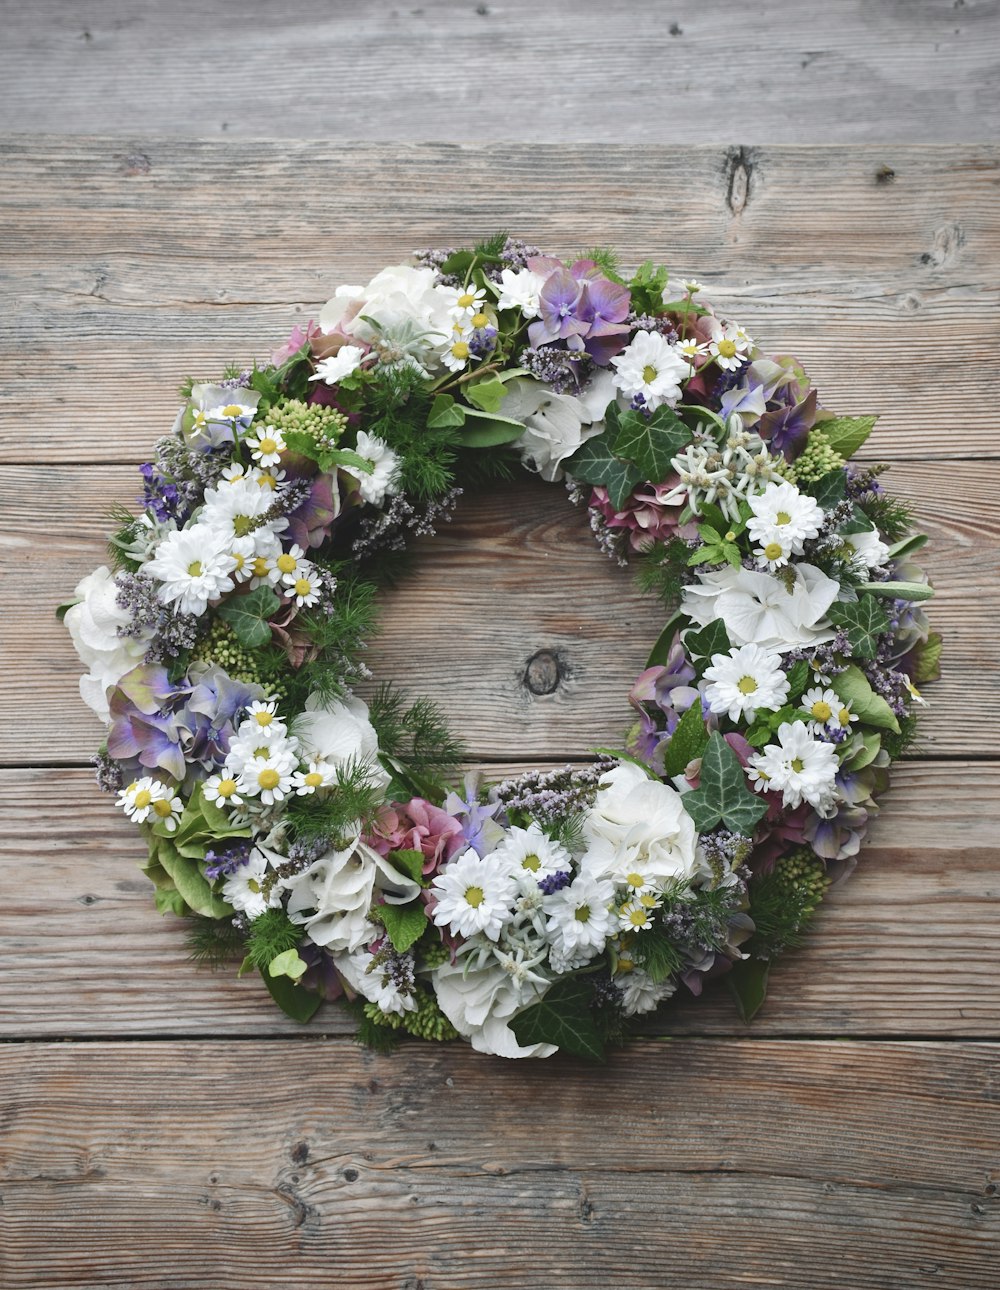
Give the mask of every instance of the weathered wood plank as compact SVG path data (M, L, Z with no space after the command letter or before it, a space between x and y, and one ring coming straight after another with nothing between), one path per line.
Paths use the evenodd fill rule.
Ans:
M527 480L484 497L463 498L454 521L418 545L420 558L403 584L383 595L382 630L367 658L377 675L440 702L474 758L566 758L619 739L632 718L626 696L667 616L657 602L634 591L629 576L601 555L590 534L585 513L572 509L560 489ZM130 467L0 467L0 561L7 626L0 639L0 669L16 677L31 714L17 740L0 747L0 764L80 763L90 759L100 735L100 726L78 699L79 662L52 608L70 598L78 579L104 560L109 507L134 498L139 477ZM958 463L944 470L935 464L899 463L887 478L893 488L912 500L919 522L933 537L923 556L939 591L929 614L947 640L943 680L929 689L923 732L924 748L937 755L983 755L1000 739L1000 713L984 705L969 723L969 696L1000 681L1000 643L993 628L1000 610L1000 549L995 501L1000 492L1000 463ZM559 659L560 681L553 693L536 696L523 684L528 660L542 649Z
M658 1033L750 1035L899 1035L993 1037L1000 1035L1000 916L997 839L1000 834L1000 802L995 767L985 764L926 762L900 765L855 875L830 892L805 946L776 963L767 1004L749 1031L739 1021L724 988L699 1003L679 1001L652 1024ZM195 1035L264 1036L308 1033L279 1013L257 979L235 980L235 970L212 973L187 962L183 921L155 914L151 886L136 867L145 855L135 830L80 770L0 771L7 823L0 840L0 1036L13 1039L46 1036ZM324 1008L309 1031L342 1034L352 1026L334 1006Z
M996 1045L687 1042L642 1046L600 1071L571 1063L504 1065L463 1051L411 1049L389 1060L361 1053L346 1043L10 1045L0 1053L10 1127L4 1137L2 1271L6 1290L65 1287L233 1290L337 1284L369 1290L613 1286L642 1290L676 1284L688 1290L755 1285L810 1288L836 1280L857 1290L987 1290L994 1285L998 1229ZM607 1133L607 1105L617 1106L615 1134Z
M771 352L795 352L812 372L826 402L841 413L881 412L870 456L943 457L997 455L992 413L1000 396L1000 376L981 354L996 338L1000 277L999 154L988 145L917 149L895 144L845 149L569 146L146 142L139 149L115 139L40 139L20 136L0 145L0 236L6 253L0 275L0 403L9 423L1 435L5 461L141 461L152 439L172 423L177 385L186 375L215 376L229 361L262 358L342 282L359 280L421 246L464 241L504 227L565 254L599 243L617 245L627 266L650 256L667 260L677 275L695 273ZM234 201L226 176L234 173L251 199Z
M30 5L4 5L5 40L0 61L0 128L76 132L377 139L490 138L633 142L689 143L694 121L701 139L728 142L736 129L747 142L857 142L885 135L922 144L996 136L1000 124L995 75L1000 46L996 4L955 0L868 4L862 0L800 0L792 16L782 3L734 9L719 0L649 9L623 0L578 0L571 10L519 0L482 4L429 0L412 7L372 0L361 11L305 0L276 17L265 0L205 5L189 0L167 6L133 0L126 12L113 0L74 6L37 0ZM719 99L719 86L731 84L735 73L741 86L737 115Z

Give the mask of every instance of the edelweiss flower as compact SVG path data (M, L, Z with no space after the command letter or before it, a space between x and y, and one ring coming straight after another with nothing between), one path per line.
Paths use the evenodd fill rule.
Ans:
M447 927L452 934L469 937L479 932L495 941L510 918L513 904L517 896L517 885L507 865L495 861L492 855L481 857L470 848L439 869L430 890L437 902L433 916L436 925Z
M807 800L822 816L829 812L835 800L835 778L839 765L833 744L813 740L804 722L781 723L778 732L778 744L767 744L762 753L753 754L748 761L748 774L756 790L781 792L784 806L794 808Z
M733 722L737 721L741 715L751 722L759 709L776 710L785 702L789 687L788 677L782 669L780 655L766 650L755 644L748 644L732 650L729 655L713 654L711 666L705 669L704 676L710 683L704 692L713 713L726 713Z
M792 483L767 483L763 493L746 498L753 514L747 522L747 532L753 540L761 543L766 548L769 543L776 542L797 554L802 554L804 541L818 537L825 515L813 498L800 492Z
M679 400L682 392L680 382L690 376L690 363L675 350L660 333L639 330L626 349L610 361L618 369L613 379L616 386L629 398L642 394L645 407L651 411L665 403L672 406Z
M226 551L226 538L209 524L197 523L188 528L170 533L157 548L154 558L145 565L143 570L161 583L156 596L164 604L176 603L180 612L199 615L205 613L209 600L215 600L234 588L232 574L237 561Z

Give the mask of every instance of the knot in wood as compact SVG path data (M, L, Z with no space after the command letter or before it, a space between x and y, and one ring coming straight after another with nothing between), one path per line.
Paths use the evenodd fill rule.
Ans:
M563 671L558 657L550 651L542 650L535 653L527 662L522 684L533 694L538 696L550 694L556 690L563 675Z

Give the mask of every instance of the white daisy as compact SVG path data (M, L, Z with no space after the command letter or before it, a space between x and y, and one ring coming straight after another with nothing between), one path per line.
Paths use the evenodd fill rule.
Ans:
M450 340L441 356L441 360L448 369L453 372L461 371L468 365L471 355L469 342L460 335Z
M539 881L556 873L571 871L572 861L566 848L549 838L535 822L527 829L514 826L509 831L502 842L491 855L491 859L507 863L512 874L524 885L536 888Z
M245 475L205 492L205 504L199 517L201 522L216 529L227 543L255 533L264 523L264 518L274 505L273 491ZM283 531L288 525L287 517L268 518L267 527L272 533Z
M244 799L239 795L236 778L227 772L223 772L209 777L203 785L202 793L205 799L220 806L233 805L243 805Z
M701 283L692 279L690 280L685 280L682 284L686 293L689 295L696 295L704 289Z
M709 348L709 352L722 370L733 371L742 366L753 343L742 328L736 324L728 323L722 324L716 323L713 328Z
M783 541L773 533L766 543L755 548L754 552L759 567L771 573L789 563L791 555L791 545L787 541Z
M139 824L144 823L153 810L153 804L158 786L158 781L151 777L144 777L125 786L119 793L117 804L133 822Z
M728 655L713 654L711 666L705 669L704 678L710 682L704 693L713 713L726 713L734 723L743 715L748 721L753 721L759 709L776 710L781 707L787 697L789 685L788 677L782 669L780 656L751 643L731 650Z
M800 702L800 709L810 715L810 720L807 725L811 732L818 735L826 729L835 732L850 728L851 723L859 720L858 715L852 712L849 705L843 702L832 687L820 687L812 687L804 693Z
M238 787L240 792L259 799L266 807L282 801L292 788L295 765L294 758L283 748L279 746L272 748L268 747L264 755L260 755L260 749L246 762L238 778Z
M335 385L359 368L367 352L360 347L348 344L342 346L337 354L319 361L315 373L308 379L317 381L321 380L330 385Z
M309 607L317 603L322 586L319 578L314 569L300 566L295 575L285 575L282 580L287 588L285 594L294 599L294 603L299 607Z
M217 599L235 587L231 575L237 563L227 550L225 538L214 528L204 523L197 523L187 528L169 533L157 548L154 558L146 563L142 571L158 579L157 599L166 604L176 603L180 612L199 615L206 611L209 601Z
M677 342L674 347L676 352L687 361L689 368L693 368L695 359L707 352L707 345L698 341L697 337L691 337Z
M502 309L518 309L524 318L534 318L538 316L540 307L540 294L546 280L545 276L527 268L517 271L506 269L501 271L499 284L492 283L491 287L498 295L497 308Z
M251 401L243 397L243 391L235 390L226 390L227 398L225 403L218 403L204 410L204 417L206 422L244 421L248 424L255 414L260 395L258 393Z
M277 465L280 460L281 453L285 451L287 446L280 432L272 426L267 426L256 430L252 436L248 436L244 443L251 449L251 456L260 466L265 467Z
M256 557L256 546L252 536L248 536L234 539L228 546L228 550L235 562L235 566L232 572L232 577L236 583L242 583L253 576L253 564Z
M273 558L273 562L268 574L270 581L276 584L290 577L293 581L302 572L307 572L311 567L302 548L297 544L293 544L286 550L281 552Z
M517 885L506 864L496 864L492 856L480 857L471 847L439 870L430 889L437 902L433 916L436 926L446 927L454 935L469 937L480 932L495 942L503 927L511 919L511 908L517 896Z
M751 538L766 548L769 543L776 542L789 549L795 554L802 554L804 541L818 537L824 520L824 512L812 497L799 491L793 484L769 482L762 493L748 496L746 500L753 513L747 524L747 531Z
M639 330L621 354L610 360L617 370L613 379L614 385L630 398L642 394L647 409L653 410L665 403L672 406L678 401L682 393L680 383L690 375L690 365L660 333Z
M258 848L254 848L248 860L227 878L222 890L223 897L237 910L244 913L252 920L263 914L267 908L277 908L281 902L280 884L273 883L267 897L263 894L264 882L270 867L268 857Z
M831 809L835 796L835 778L839 766L834 745L814 740L803 722L781 723L778 732L778 744L768 744L761 753L753 754L748 760L748 774L756 790L781 792L784 806L794 808L807 800L822 816Z
M658 906L658 902L651 898L652 905L640 900L629 901L618 909L618 919L620 930L635 932L652 929L652 914Z
M393 494L398 491L398 481L399 459L385 441L364 431L358 431L356 452L362 457L371 462L374 468L371 474L360 472L357 477L362 500L368 503L379 506L387 494Z
M336 783L337 777L336 768L328 763L318 759L309 760L307 771L296 771L293 777L293 787L297 795L302 796L315 794L319 789L332 787Z
M576 958L584 954L586 961L603 950L606 940L617 928L617 916L613 907L614 885L611 880L580 873L570 885L546 897L547 930L557 957Z
M277 701L253 701L245 711L244 717L239 726L238 733L240 737L262 740L270 745L280 739L284 739L287 732L287 726L277 715Z
M438 289L447 299L453 313L468 318L479 311L485 295L485 290L471 283L462 287L442 287Z

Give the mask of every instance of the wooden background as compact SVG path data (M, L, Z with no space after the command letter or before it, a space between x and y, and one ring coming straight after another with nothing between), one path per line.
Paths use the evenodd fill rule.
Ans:
M0 486L0 672L8 687L0 772L8 823L0 847L0 1286L169 1290L328 1286L381 1290L788 1287L993 1289L1000 1224L1000 918L997 913L1000 557L997 345L1000 245L996 3L933 3L570 5L297 6L286 18L263 4L156 5L0 3ZM808 945L778 964L766 1008L747 1030L723 997L671 1006L644 1041L597 1069L564 1059L522 1065L414 1043L387 1059L357 1049L335 1007L303 1031L277 1014L257 984L197 970L186 961L181 921L155 915L133 829L96 790L86 764L101 731L76 694L77 661L51 610L102 557L107 507L136 494L136 466L171 423L179 380L267 351L332 292L421 246L468 241L500 226L565 254L595 242L617 244L629 266L650 255L700 279L771 352L795 352L836 411L883 414L865 456L884 460L933 539L926 561L939 589L930 614L946 638L945 677L932 688L919 752L900 765L857 874L830 894ZM443 704L486 770L565 760L621 736L627 688L661 621L597 550L559 490L526 483L463 507L385 606L371 666ZM552 661L553 693L532 694L525 673L539 652Z

